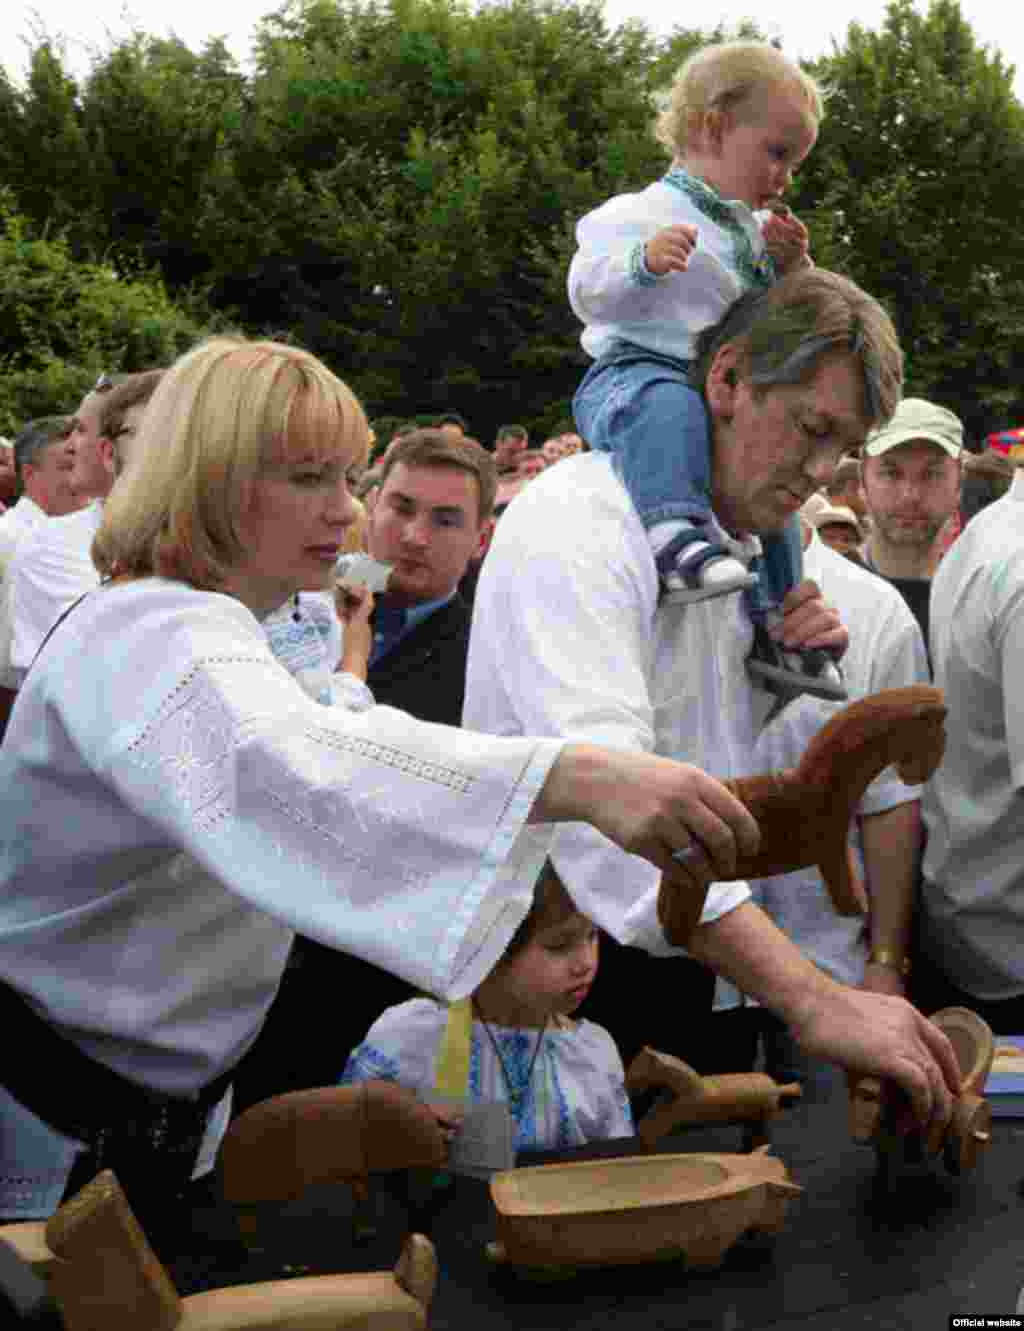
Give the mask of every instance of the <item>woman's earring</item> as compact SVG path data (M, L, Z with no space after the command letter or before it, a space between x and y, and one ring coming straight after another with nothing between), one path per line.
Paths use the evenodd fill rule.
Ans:
M294 595L294 606L292 614L292 617L295 622L300 622L301 618L299 596L298 590Z

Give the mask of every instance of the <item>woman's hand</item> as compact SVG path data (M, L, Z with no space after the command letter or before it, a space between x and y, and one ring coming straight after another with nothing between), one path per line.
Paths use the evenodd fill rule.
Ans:
M754 855L761 839L757 823L747 809L725 786L696 767L645 753L610 750L586 744L567 744L555 762L531 815L531 821L587 821L625 850L649 860L684 890L734 876L738 855ZM686 852L682 861L675 858L677 852Z
M375 604L373 595L365 585L338 583L335 590L335 604L343 629L343 651L337 670L354 675L365 682L373 643L373 630L369 620Z

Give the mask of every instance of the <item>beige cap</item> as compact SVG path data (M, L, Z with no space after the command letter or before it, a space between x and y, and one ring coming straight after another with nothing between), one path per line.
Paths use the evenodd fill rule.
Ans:
M805 501L800 510L801 515L813 526L815 515L824 508L831 508L828 498L820 492L815 492Z
M899 445L914 441L924 441L936 444L952 457L959 457L963 447L963 426L958 417L947 409L922 399L906 398L901 401L889 423L868 435L863 452L870 457L876 457Z
M862 535L860 523L853 511L847 506L827 506L817 511L813 516L808 515L808 520L815 529L832 524L841 523L853 526L858 536Z

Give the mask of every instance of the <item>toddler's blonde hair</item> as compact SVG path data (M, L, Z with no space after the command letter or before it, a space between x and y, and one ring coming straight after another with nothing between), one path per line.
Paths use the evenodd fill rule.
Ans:
M708 45L691 55L679 69L669 92L667 102L655 123L655 136L677 158L683 158L692 146L708 115L713 112L731 112L742 106L758 89L780 85L794 89L805 100L808 118L816 129L824 110L824 92L815 80L770 43L758 41L733 41Z

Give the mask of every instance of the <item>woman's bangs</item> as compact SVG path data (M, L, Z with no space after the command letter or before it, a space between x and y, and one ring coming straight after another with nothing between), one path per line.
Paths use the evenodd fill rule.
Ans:
M331 386L307 378L293 396L287 414L283 436L278 439L279 456L288 463L298 460L320 462L342 460L346 466L366 454L368 446L368 427L361 409L352 397L331 390Z

